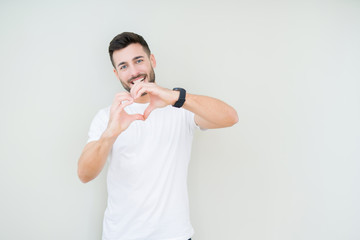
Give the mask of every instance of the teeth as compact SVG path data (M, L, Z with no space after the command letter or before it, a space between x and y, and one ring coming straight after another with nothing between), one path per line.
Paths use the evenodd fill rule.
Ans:
M135 81L133 81L133 85L134 84L138 83L144 80L144 78L140 78L142 79L139 79Z

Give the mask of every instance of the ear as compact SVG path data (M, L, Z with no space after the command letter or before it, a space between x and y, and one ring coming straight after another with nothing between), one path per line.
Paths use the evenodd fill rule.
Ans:
M116 69L115 68L113 69L115 76L116 74L117 79L119 79L118 73Z
M150 57L150 61L152 65L153 68L157 67L156 66L156 60L153 54L151 54Z

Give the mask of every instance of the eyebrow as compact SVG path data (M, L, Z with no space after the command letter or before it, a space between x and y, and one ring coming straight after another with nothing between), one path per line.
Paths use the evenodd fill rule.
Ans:
M134 57L133 60L133 61L141 58L144 58L144 56L136 56L138 57ZM126 64L126 62L121 62L116 66L118 67L124 64Z

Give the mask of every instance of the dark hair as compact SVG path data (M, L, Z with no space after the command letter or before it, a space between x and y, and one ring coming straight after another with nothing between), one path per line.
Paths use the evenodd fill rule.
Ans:
M127 47L129 45L134 43L138 43L141 44L144 50L147 54L149 57L151 52L147 43L142 36L132 32L124 32L114 37L112 41L110 42L109 49L110 60L111 60L113 66L115 67L115 65L113 61L113 52Z

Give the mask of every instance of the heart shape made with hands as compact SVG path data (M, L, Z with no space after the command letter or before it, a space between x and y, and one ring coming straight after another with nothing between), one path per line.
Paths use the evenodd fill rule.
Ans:
M110 109L110 117L108 125L109 130L112 134L117 135L123 131L128 128L133 121L140 120L144 121L148 118L150 114L154 109L163 107L167 105L161 98L155 94L151 94L149 90L147 93L148 95L147 97L142 99L144 103L149 101L149 105L146 108L143 113L129 113L124 109L128 106L134 103L136 98L134 98L131 94L127 92L123 92L116 94L112 105Z
M149 116L151 112L157 108L159 108L150 100L149 104L144 110L141 114L141 112L137 114L128 114L131 115L141 115L143 118L143 120L146 120ZM129 106L135 103L135 102L133 99L130 103L125 105Z
M162 108L168 105L169 105L169 99L171 99L171 95L172 91L168 89L164 88L161 87L154 83L142 82L137 82L131 89L129 94L133 101L134 101L139 98L143 97L147 97L149 102L148 106L145 110L143 114L144 119L146 120L149 116L152 111L157 108Z
M153 102L155 101L150 101L155 98L152 98L150 96L150 100L149 104L142 113L131 113L133 114L128 113L126 114L133 117L137 116L136 119L137 120L146 120L149 116L151 112L157 108L160 108ZM130 96L128 96L127 99L122 101L120 105L122 106L122 109L135 103L135 99Z
M115 106L113 111L117 111L122 117L122 119L129 123L135 120L146 120L149 116L151 112L157 108L162 108L168 105L172 104L173 100L178 98L177 94L170 90L159 86L154 83L137 82L134 86L131 87L130 92L122 92L116 95L114 102ZM127 106L133 104L136 100L141 98L141 103L150 103L146 108L142 114L129 114L122 111Z

